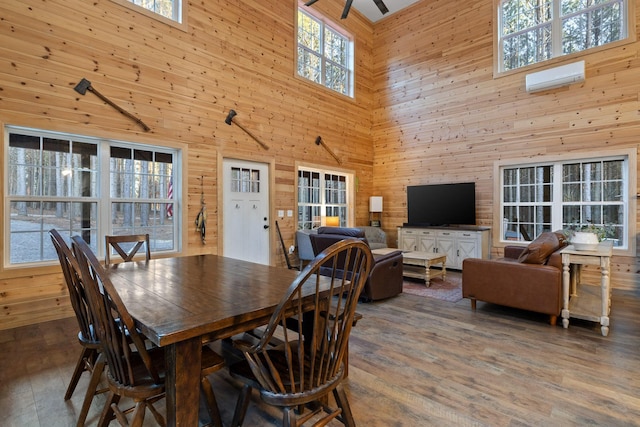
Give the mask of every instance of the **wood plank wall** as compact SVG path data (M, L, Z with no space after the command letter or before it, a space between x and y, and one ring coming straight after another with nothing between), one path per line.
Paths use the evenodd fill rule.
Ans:
M272 220L278 210L295 210L295 161L352 171L359 178L356 217L360 225L368 220L367 201L373 190L371 136L373 96L373 28L370 22L353 11L345 22L338 20L343 4L336 0L321 1L313 8L338 21L357 41L355 101L295 77L295 24L297 5L296 0L260 1L222 0L189 1L186 31L165 24L110 0L7 0L0 2L0 123L136 142L175 146L185 149L188 178L184 185L186 254L218 253L218 167L223 156L272 164ZM0 271L0 329L72 315L59 267ZM152 127L148 133L91 94L79 95L72 89L84 76L96 89ZM207 242L203 246L192 224L200 206L202 181L208 210ZM271 148L265 151L236 126L223 123L230 108L238 112L237 120ZM294 244L295 218L278 218L287 246ZM285 265L275 231L272 235L272 263ZM340 167L327 151L314 143L318 134L344 162ZM2 209L0 216L4 224L5 213Z
M626 149L637 150L640 139L640 63L638 42L551 62L560 64L582 59L586 60L586 82L568 87L532 94L525 92L525 75L530 69L494 78L494 1L439 0L424 0L375 24L374 36L374 124L372 136L374 145L374 193L384 197L383 226L393 242L397 239L396 227L406 222L406 185L475 181L477 185L477 219L479 225L494 226L494 211L499 208L493 194L495 161L513 158L534 158L546 155ZM613 257L612 282L615 287L636 289L640 280L637 256ZM493 255L498 256L503 251L494 238ZM636 7L636 23L640 11Z
M186 32L159 22L108 0L5 0L0 5L0 123L148 143L179 146L186 150L186 254L218 253L218 162L226 156L273 164L272 218L278 210L295 209L295 161L339 167L329 154L313 143L320 134L359 180L355 222L362 225L368 221L367 202L370 195L382 195L385 199L382 223L391 243L396 240L395 227L406 221L406 185L423 183L475 181L478 186L478 223L493 226L493 162L498 159L608 148L637 148L640 135L638 60L638 43L580 56L588 62L586 83L532 96L524 91L524 72L493 78L493 1L471 2L460 0L422 0L405 11L379 21L375 26L352 10L347 20L339 21L343 1L324 0L313 5L351 32L356 38L356 100L338 96L294 77L294 34L295 0L255 2L213 0L189 2ZM72 315L58 268L0 271L1 329ZM79 96L72 88L84 76L98 89L151 126L148 134L90 94ZM637 257L614 258L614 286L635 287L638 280ZM207 243L204 247L190 225L200 206L201 176L209 213ZM272 148L265 152L237 127L223 124L229 108L238 111L238 120ZM295 218L278 218L287 246L294 242ZM273 264L284 265L275 235L272 240Z

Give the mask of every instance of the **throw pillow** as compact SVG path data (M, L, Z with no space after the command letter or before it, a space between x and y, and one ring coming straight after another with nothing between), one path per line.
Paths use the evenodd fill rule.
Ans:
M518 262L533 264L544 264L549 256L561 246L561 244L556 233L552 232L544 232L538 236L535 240L531 242L528 246L522 253L518 259Z

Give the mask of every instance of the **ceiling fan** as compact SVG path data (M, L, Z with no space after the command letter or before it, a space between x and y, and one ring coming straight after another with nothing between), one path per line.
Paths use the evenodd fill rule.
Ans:
M388 8L386 6L383 2L382 0L373 0L376 5L379 9L380 11L383 15L389 12ZM353 0L346 0L345 6L343 12L341 16L341 19L345 19L347 17L351 7ZM310 6L319 0L310 0L305 3L305 6Z

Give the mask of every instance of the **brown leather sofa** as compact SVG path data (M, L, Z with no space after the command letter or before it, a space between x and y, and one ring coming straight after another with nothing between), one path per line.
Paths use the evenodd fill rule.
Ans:
M462 285L463 297L471 300L472 309L475 310L477 300L550 315L550 324L555 325L562 308L562 266L560 250L568 244L565 236L560 232L544 232L526 247L512 246L505 247L504 258L487 260L470 258L463 260Z
M402 268L402 252L398 250L385 255L378 255L374 254L374 264L361 295L360 299L364 301L371 301L385 299L397 295L402 292L403 283ZM368 243L363 230L358 228L334 227L321 227L317 229L317 233L309 235L315 256L321 252L321 251L335 243L346 238L356 238L364 241Z

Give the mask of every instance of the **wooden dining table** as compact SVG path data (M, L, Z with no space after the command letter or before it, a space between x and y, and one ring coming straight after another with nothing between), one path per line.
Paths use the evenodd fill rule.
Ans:
M167 426L197 426L198 422L201 352L203 342L225 338L267 324L276 307L299 272L280 267L268 266L215 255L196 255L116 264L108 267L109 276L128 310L135 320L138 327L153 344L165 348ZM312 295L316 288L310 285L308 293L302 297Z

